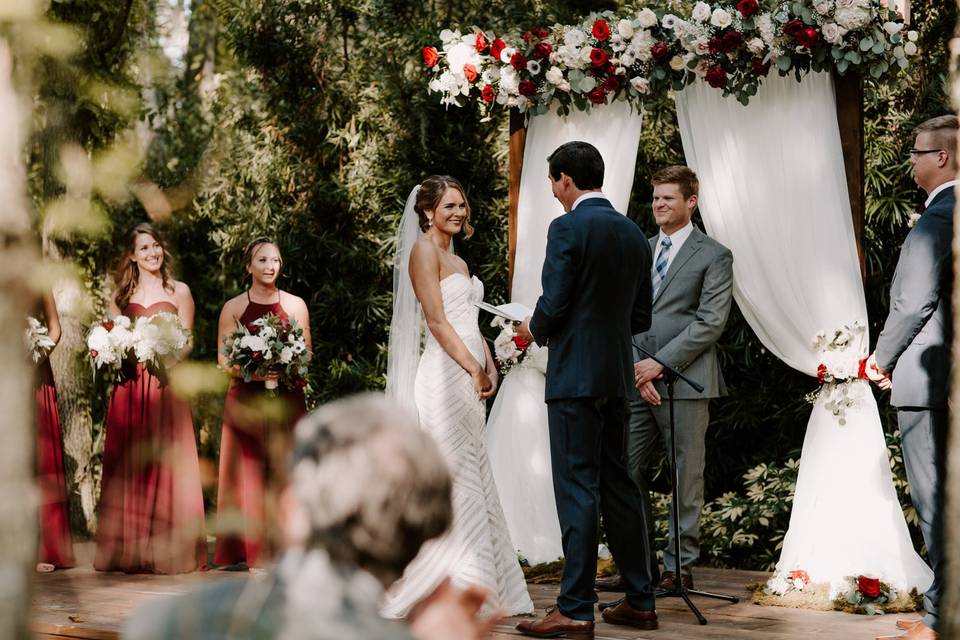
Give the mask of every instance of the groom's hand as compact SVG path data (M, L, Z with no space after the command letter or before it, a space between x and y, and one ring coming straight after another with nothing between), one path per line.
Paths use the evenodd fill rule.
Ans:
M647 358L634 364L635 374L635 385L638 389L643 385L657 378L661 377L663 370L663 366L651 358Z
M660 406L661 402L661 397L652 382L649 381L641 385L638 383L637 388L642 399L652 406Z
M890 372L878 366L876 362L875 354L871 354L867 360L865 370L867 377L878 385L878 387L884 390L889 390L892 386L892 380L890 376Z
M522 322L516 326L515 331L517 336L524 340L528 342L533 342L534 338L532 334L529 329L530 317L528 317Z

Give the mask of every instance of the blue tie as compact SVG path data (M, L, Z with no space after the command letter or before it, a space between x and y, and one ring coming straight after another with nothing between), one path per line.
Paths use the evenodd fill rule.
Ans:
M653 295L656 296L661 285L667 273L670 256L670 249L672 242L669 237L665 236L661 239L660 250L652 276Z

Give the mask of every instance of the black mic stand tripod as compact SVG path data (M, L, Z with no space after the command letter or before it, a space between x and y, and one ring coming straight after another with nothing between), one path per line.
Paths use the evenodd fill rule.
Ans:
M670 432L670 463L673 471L672 490L671 518L674 534L673 549L677 566L675 588L671 590L657 591L656 597L681 597L702 626L708 622L689 597L693 595L717 599L733 603L739 603L739 597L730 595L719 594L686 588L683 583L679 519L679 471L677 463L677 450L675 432L674 399L674 390L677 379L681 380L700 393L704 390L703 386L691 380L665 363L656 356L634 342L633 346L640 352L660 364L663 368L662 376L667 390ZM614 606L621 601L617 601L603 607Z

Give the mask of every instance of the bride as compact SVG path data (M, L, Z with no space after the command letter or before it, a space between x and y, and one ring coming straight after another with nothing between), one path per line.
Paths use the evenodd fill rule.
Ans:
M485 448L485 400L494 394L498 380L495 362L479 330L476 303L483 300L483 284L469 274L466 263L452 252L452 237L461 233L468 239L473 230L469 223L470 211L462 185L450 176L430 176L415 188L408 198L398 236L394 278L394 308L388 357L387 393L417 412L421 426L434 437L453 471L453 526L443 537L427 543L387 594L383 614L388 617L403 617L448 576L456 586L476 585L485 588L492 596L487 605L512 615L534 612L507 528ZM425 348L420 356L421 319L419 306L429 329Z

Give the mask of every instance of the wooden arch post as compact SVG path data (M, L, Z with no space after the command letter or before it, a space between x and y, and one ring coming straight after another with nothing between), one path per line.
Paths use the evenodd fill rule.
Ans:
M511 108L509 119L509 188L508 237L508 273L507 294L509 299L512 294L512 283L515 265L517 238L518 212L519 196L526 136L526 118L517 108Z

